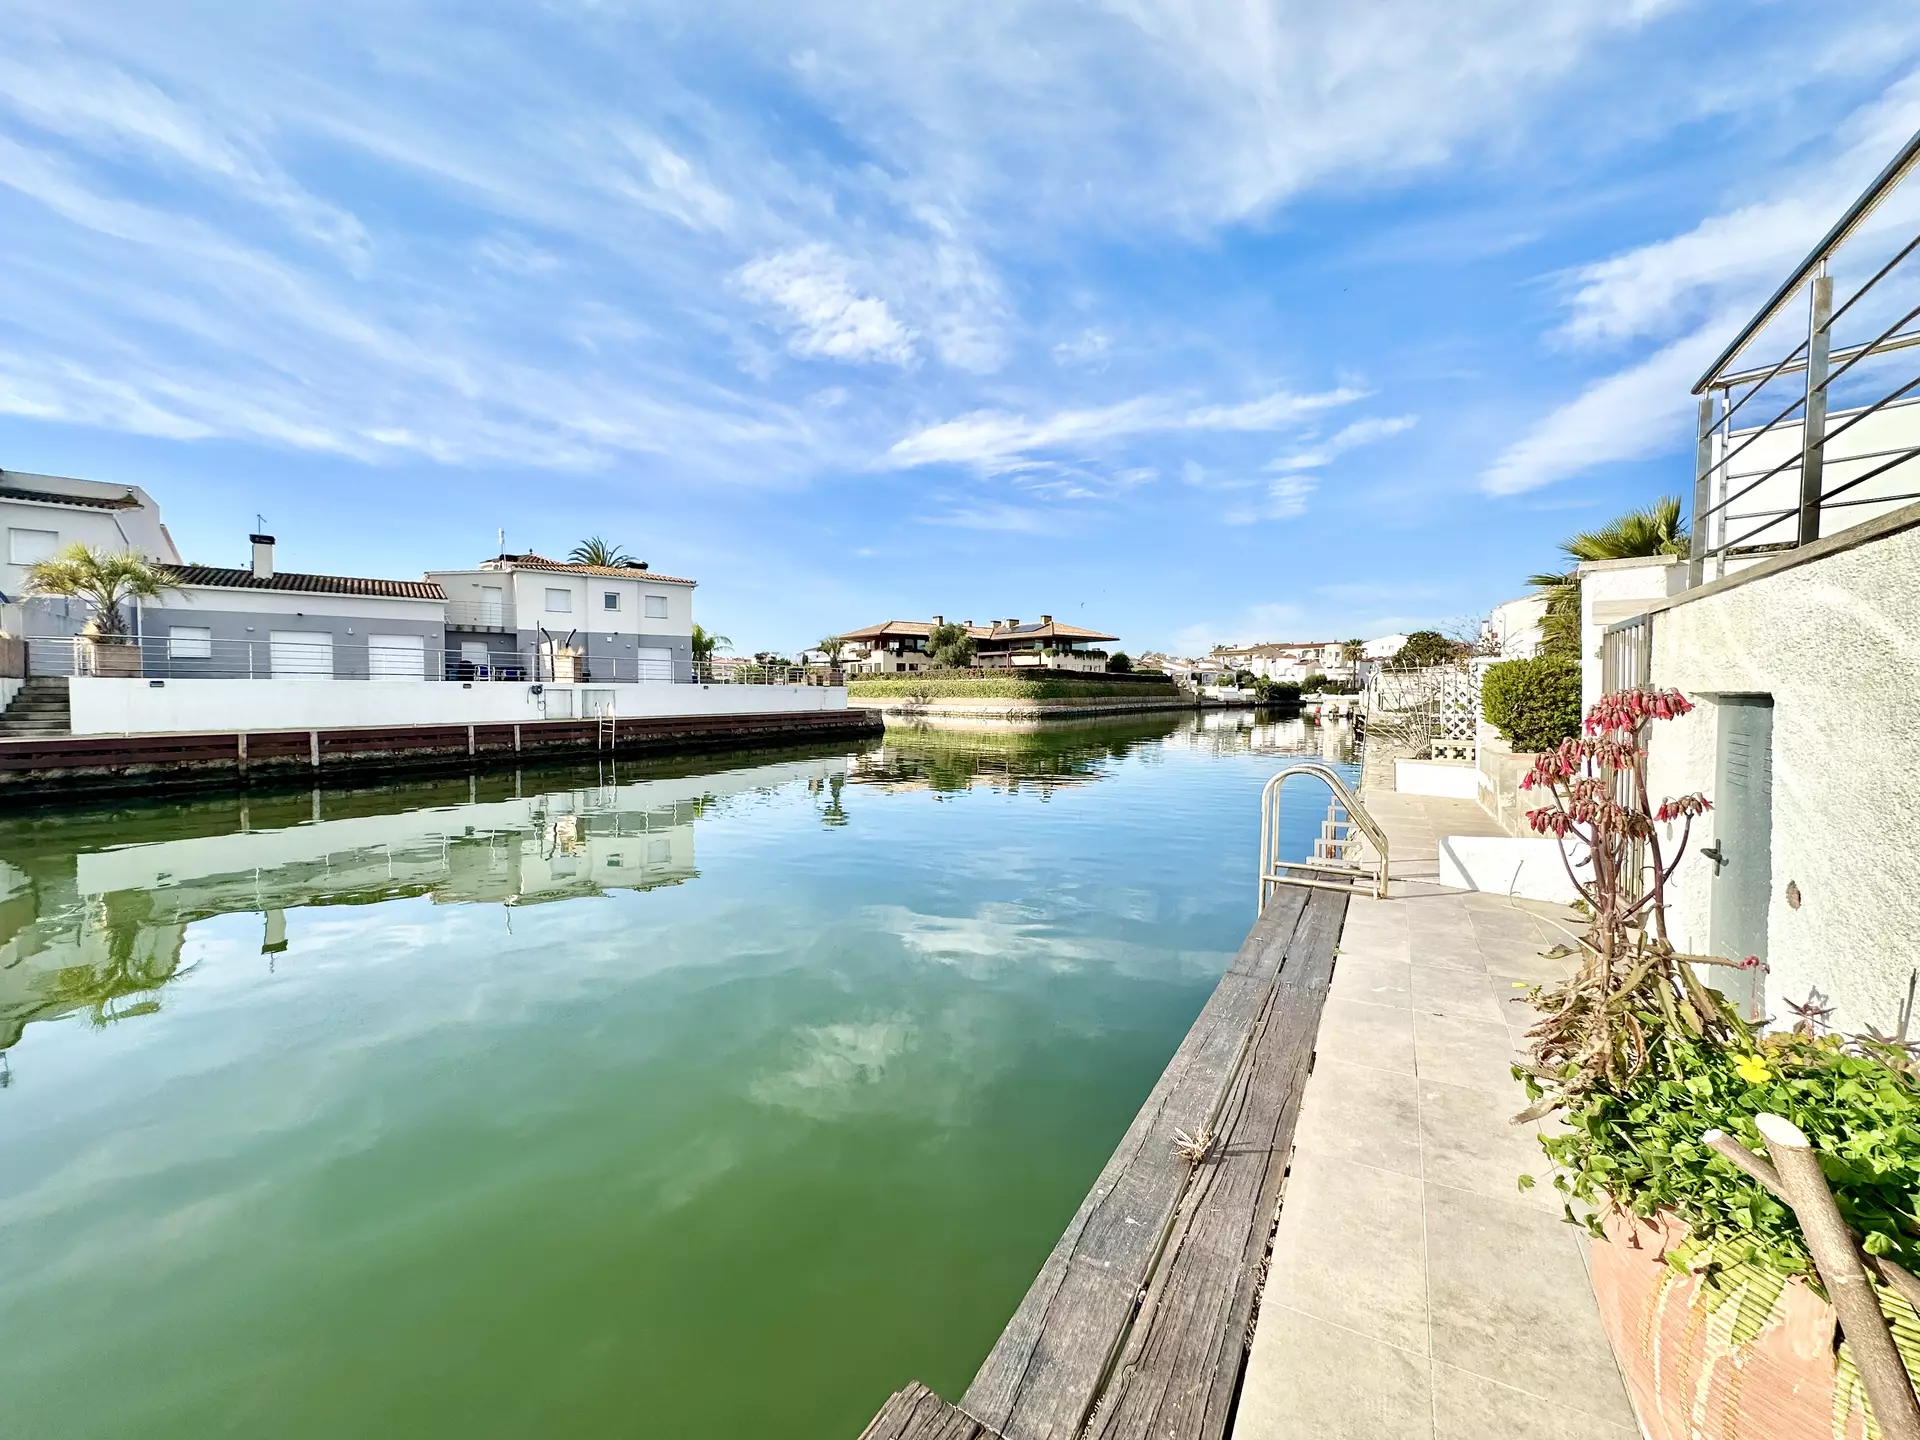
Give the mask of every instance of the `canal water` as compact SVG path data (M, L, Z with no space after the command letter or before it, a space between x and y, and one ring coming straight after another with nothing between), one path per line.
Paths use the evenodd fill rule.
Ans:
M1259 789L1290 758L1348 758L1344 731L1218 712L997 734L890 731L884 744L409 782L373 789L191 798L7 814L0 827L0 1432L23 1437L672 1436L851 1440L890 1390L912 1377L959 1395L1253 920ZM1317 820L1303 804L1291 845L1302 853Z

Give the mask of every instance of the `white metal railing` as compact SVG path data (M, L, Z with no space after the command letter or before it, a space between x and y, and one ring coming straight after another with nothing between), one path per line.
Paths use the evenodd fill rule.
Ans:
M1370 881L1376 898L1388 898L1389 852L1387 835L1334 770L1320 763L1300 762L1273 776L1263 789L1259 882L1259 906L1263 910L1274 888L1282 884L1351 891L1355 880ZM1282 796L1286 780L1298 776L1322 780L1331 793L1328 819L1311 854L1303 859L1284 859L1281 853Z
M250 640L214 639L196 627L172 627L166 632L99 642L80 637L29 637L24 643L26 673L32 676L96 676L155 680L258 679L572 683L587 684L646 683L778 685L828 684L826 671L760 663L690 662L665 654L595 654L551 640L524 650L482 640L467 640L442 648L425 636L335 635L324 632L286 632Z
M514 606L503 598L495 600L448 600L445 611L445 623L452 628L490 631L509 632L516 630Z
M1914 304L1914 269L1905 267L1920 247L1920 235L1910 235L1896 207L1874 217L1920 162L1920 133L1915 134L1693 386L1698 401L1690 585L1724 577L1729 565L1805 545L1920 498L1920 374L1909 351L1920 344L1920 305ZM1845 298L1835 304L1835 277L1842 279ZM1804 292L1804 320L1794 313Z

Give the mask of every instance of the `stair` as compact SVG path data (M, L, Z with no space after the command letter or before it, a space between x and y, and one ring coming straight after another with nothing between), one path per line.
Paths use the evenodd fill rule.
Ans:
M68 736L71 732L70 698L67 679L63 677L37 677L26 680L22 689L0 715L0 739L20 739Z

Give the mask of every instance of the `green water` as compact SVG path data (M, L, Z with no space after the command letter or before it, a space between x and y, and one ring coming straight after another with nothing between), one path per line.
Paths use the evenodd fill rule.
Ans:
M0 817L0 1434L25 1437L678 1436L851 1440L890 1390L913 1377L959 1395L1251 923L1260 784L1290 756L1334 748L1334 733L1216 713L1007 735L890 734L884 745L585 770L560 768L311 794L206 797Z

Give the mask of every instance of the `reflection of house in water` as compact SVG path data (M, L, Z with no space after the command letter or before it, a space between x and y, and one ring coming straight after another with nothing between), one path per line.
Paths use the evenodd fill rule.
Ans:
M888 726L885 743L853 758L848 781L893 790L929 790L939 793L959 792L979 783L1010 792L1029 788L1044 795L1059 787L1095 782L1107 773L1108 763L1142 744L1162 741L1174 733L1184 718L1164 711L1116 719L1052 720L1019 728L1003 723L973 725L947 720L936 726Z
M726 796L803 781L815 788L843 777L847 762L836 757L709 774L315 820L262 830L228 826L214 833L63 854L56 830L16 845L0 830L9 859L0 859L0 1050L15 1043L27 1022L90 1009L99 1021L155 1008L151 993L179 971L187 925L212 916L255 911L263 915L263 952L286 949L284 913L291 909L429 896L435 903L496 903L516 906L681 883L695 876L694 821ZM410 793L404 788L380 799L404 806Z

